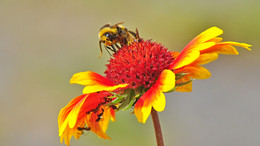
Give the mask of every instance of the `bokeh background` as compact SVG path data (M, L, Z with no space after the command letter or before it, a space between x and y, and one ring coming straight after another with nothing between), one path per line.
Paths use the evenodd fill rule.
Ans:
M100 27L107 23L114 24L120 22L125 22L125 26L131 30L139 29L141 37L161 43L173 51L179 51L195 36L211 26L218 26L224 30L224 40L243 42L254 45L251 52L239 48L240 56L222 56L215 62L205 65L212 73L212 78L205 80L195 80L192 93L175 93L167 94L167 105L165 111L159 113L166 146L251 146L260 144L260 114L260 84L259 71L260 53L259 49L260 43L260 0L232 0L228 1L220 0L216 1L204 0L197 1L189 0L168 0L164 1L152 0L135 0L129 1L111 0L105 1L83 0L46 0L42 1L26 0L0 0L0 94L0 146L61 146L58 135L57 118L60 109L66 105L73 98L81 94L82 86L69 84L69 80L74 73L89 70L102 74L105 69L105 65L110 57L105 51L101 59L98 59L99 51L97 35ZM155 146L156 144L151 117L146 124L138 123L134 115L130 114L132 110L124 112L117 112L117 122L110 123L107 133L113 139L109 140L102 140L92 133L87 133L78 140L72 139L71 146L98 146L102 145L111 146L131 146L136 145Z

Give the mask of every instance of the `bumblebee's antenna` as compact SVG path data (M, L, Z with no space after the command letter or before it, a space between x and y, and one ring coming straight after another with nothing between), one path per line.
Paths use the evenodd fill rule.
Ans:
M111 28L115 28L120 25L124 23L125 22L122 22L118 23L112 26Z

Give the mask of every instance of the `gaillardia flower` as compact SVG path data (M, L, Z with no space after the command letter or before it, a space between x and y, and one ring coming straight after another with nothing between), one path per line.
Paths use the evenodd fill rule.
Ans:
M89 130L95 133L100 137L106 139L111 139L105 134L110 118L113 122L115 119L115 112L123 109L125 110L134 107L134 112L139 122L145 123L150 114L152 109L159 111L163 111L165 107L166 103L164 92L171 92L175 91L188 92L192 90L192 83L193 79L206 79L211 76L210 72L205 68L201 66L217 59L219 54L225 54L238 55L235 45L250 50L250 45L244 43L230 42L222 42L222 38L218 37L224 32L216 27L211 27L197 36L184 48L182 52L172 52L158 43L141 39L135 40L132 44L123 47L118 50L109 61L104 77L94 72L88 71L74 74L69 83L84 85L83 94L75 98L66 106L61 110L58 117L59 133L61 143L64 138L65 144L69 145L70 140L73 135L77 140L85 130Z

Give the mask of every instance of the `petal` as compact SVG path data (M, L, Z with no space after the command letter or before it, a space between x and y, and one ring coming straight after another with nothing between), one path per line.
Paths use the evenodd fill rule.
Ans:
M160 90L161 88L162 92L166 92L174 88L175 86L175 74L170 70L166 70L168 69L164 70L163 70L158 79L156 82L157 85L158 83Z
M157 96L155 96L155 98L152 104L152 105L155 110L160 112L164 110L166 105L166 102L165 95L163 94L164 93L158 90Z
M165 96L162 92L166 92L174 88L175 86L175 74L170 70L164 70L160 75L155 85L150 88L137 102L135 106L135 114L139 122L145 123L151 112L152 107L157 111L163 111L165 108L166 103Z
M151 112L152 106L150 105L149 105L142 107L142 110L141 111L143 115L142 120L142 121L137 120L140 122L145 123L149 116Z
M107 136L105 132L108 126L109 121L110 117L109 111L106 111L109 109L105 107L103 107L104 111L103 116L103 118L98 121L97 122L98 117L99 119L98 112L92 112L87 116L87 120L86 121L88 126L92 128L90 130L96 134L101 138L106 139L112 139L108 136ZM99 112L101 109L100 107Z
M227 41L225 42L218 43L218 45L232 45L242 47L248 50L251 50L249 47L253 46L245 43L241 43L235 42Z
M84 87L83 92L83 94L94 93L94 92L103 91L113 91L119 88L123 88L127 86L129 84L118 84L120 85L110 86L105 86L101 85L89 86Z
M205 53L214 53L225 54L234 55L238 55L239 53L236 48L230 45L216 45L202 52Z
M104 91L100 91L102 92L88 94L88 96L86 100L85 101L84 105L81 107L85 110L82 112L87 113L89 113L96 110L98 108L99 108L100 105L110 103L106 101L106 97L109 97L114 96L108 92Z
M174 58L175 58L181 53L179 52L171 52L171 53L173 57Z
M223 33L223 29L222 31L220 28L213 26L215 27L212 27L206 30L200 34L194 39L190 42L196 44L207 42L205 41L207 41L211 40L220 35Z
M73 115L77 113L78 113L79 108L78 107L78 106L82 106L83 101L85 101L85 100L87 96L88 95L83 95L79 96L75 98L71 101L70 102L70 103L63 108L61 110L58 117L59 133L60 137L62 135L66 127L69 122L69 119L74 120L76 119L71 118L73 117L72 116L76 117L76 115ZM76 121L74 121L70 123L72 124L71 125L75 122ZM71 114L72 111L74 114Z
M173 62L173 64L168 68L171 69L177 69L182 67L191 63L197 59L199 57L200 53L198 50L188 50L184 49L179 55Z
M59 136L62 136L64 132L66 127L67 127L68 121L68 119L66 119L62 124L59 129Z
M67 118L68 120L69 127L72 128L74 127L78 119L78 116L82 106L85 101L87 97L86 95L82 100L79 101L79 103L77 103L73 109L71 111Z
M69 114L69 112L73 109L75 105L79 103L81 100L85 98L85 96L86 96L88 95L84 94L82 95L81 95L75 98L68 103L65 107L61 109L59 114L58 119L59 126L61 126L61 123L65 121L65 120Z
M66 129L64 131L62 135L60 135L60 142L62 143L64 139L65 144L69 146L70 144L70 140L73 135L76 139L79 139L82 134L82 131L79 131L77 128L77 127L71 128L70 129L68 125L66 125ZM85 119L80 119L77 124L78 127L83 127L84 127L85 123Z
M152 107L153 103L154 100L155 102L157 98L160 98L160 96L162 93L158 87L159 86L154 86L156 87L151 87L137 102L135 106L135 107L134 111L137 118L139 122L145 123L151 112Z
M177 87L175 90L175 91L182 92L191 92L192 90L192 82L189 83L182 86Z
M87 72L80 72L73 75L70 81L71 84L78 84L88 86L97 85L110 86L114 86L115 84L110 81L102 76L94 72L90 71L85 71Z
M191 68L190 66L191 74L190 72L190 77L194 78L195 79L206 79L210 78L211 74L205 67L199 66L192 66Z
M213 46L217 43L214 42L205 42L207 43L203 43L196 46L196 49L194 46L195 49L200 51L203 50L204 50Z
M138 100L135 106L135 107L134 111L137 118L139 122L145 123L151 112L152 106L158 111L163 111L165 107L166 103L164 94L162 92L159 87L160 86L153 86Z
M216 53L225 54L238 55L239 53L235 47L233 46L237 46L242 47L248 50L252 50L249 48L251 45L243 43L231 42L221 42L212 47L205 50L201 51L201 53L212 53L212 52Z
M143 121L143 114L142 109L144 101L140 98L136 103L135 105L134 112L138 121L139 122L146 123L144 122Z
M196 60L199 56L200 54L199 50L204 50L213 46L214 44L215 46L215 42L208 42L206 41L212 40L219 35L223 33L224 32L220 29L216 27L212 27L208 29L200 34L196 37L186 46L185 47L178 57L175 59L173 63L170 67L170 69L177 69L187 65L191 63ZM214 41L216 41L215 39Z
M218 58L218 54L216 53L207 53L205 54L201 54L200 57L193 63L196 64L201 65L209 63L216 60Z
M111 121L114 121L112 122L116 121L115 116L115 110L112 108L110 108L111 116Z
M192 90L192 82L188 82L190 83L183 85L176 88L175 91L182 92L191 92ZM190 77L186 76L184 76L184 77L177 81L177 83L183 83L187 82L191 80Z
M87 117L92 117L92 121L93 123L88 122L89 126L93 132L94 131L99 136L103 138L110 138L104 133L107 128L110 117L110 110L108 111L104 110L103 116L102 120L98 121L96 121L99 117L97 111L100 111L101 106L108 103L104 97L106 97L113 96L108 92L100 92L98 93L86 94L79 96L75 98L66 106L62 109L61 110L58 117L59 133L61 144L64 138L65 144L69 144L69 142L72 136L73 136L77 139L81 136L82 132L76 128L80 127L84 127L87 121ZM90 126L94 125L94 127L90 127Z
M184 73L188 73L188 77L190 77L196 79L208 79L211 75L211 73L205 68L201 66L197 65L192 65L184 67L181 71Z
M216 37L207 41L209 42L213 42L217 43L223 40L224 39L220 37Z
M79 84L84 85L86 86L83 91L84 94L95 93L93 92L104 91L113 91L118 88L122 88L127 86L129 84L122 84L116 85L107 79L100 75L94 72L88 71L85 72L75 73L71 79L70 83L75 84Z
M111 111L110 110L111 108L104 106L103 107L104 111L102 117L102 118L99 123L101 128L105 133L107 130L111 115Z
M68 105L61 109L60 114L59 112L58 121L59 133L61 144L64 138L65 144L69 145L72 135L76 136L75 137L75 138L79 138L82 133L81 131L77 130L77 126L82 127L85 125L85 117L81 116L79 117L80 108L84 102L85 98L86 100L87 95L82 95L73 99ZM71 127L69 126L69 122L71 122L72 123L70 124L75 126ZM74 124L75 120L76 122L75 124ZM75 119L76 117L76 120Z

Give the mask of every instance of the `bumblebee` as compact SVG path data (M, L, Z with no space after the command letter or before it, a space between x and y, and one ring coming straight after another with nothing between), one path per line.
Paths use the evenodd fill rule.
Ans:
M125 23L123 22L113 25L107 24L100 28L99 35L98 33L99 41L99 45L101 53L99 57L103 56L102 55L102 44L110 55L111 55L109 51L115 52L120 49L120 48L131 44L134 40L139 39L139 35L137 30L136 28L136 32L130 31L128 29L121 25L121 24Z

